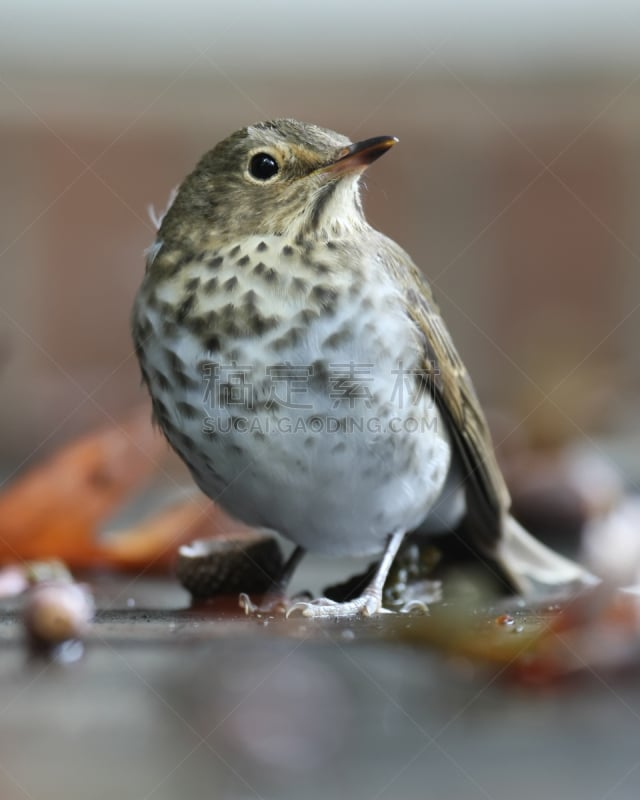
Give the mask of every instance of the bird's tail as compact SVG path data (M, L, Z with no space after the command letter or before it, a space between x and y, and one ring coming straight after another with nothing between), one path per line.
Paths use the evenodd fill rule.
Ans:
M580 565L548 548L531 535L509 514L504 520L503 533L497 547L496 558L512 580L516 588L523 594L529 596L555 589L588 587L598 584L600 580Z

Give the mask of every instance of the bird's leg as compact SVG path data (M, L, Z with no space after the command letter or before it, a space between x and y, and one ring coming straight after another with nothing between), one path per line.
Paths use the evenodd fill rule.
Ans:
M298 545L295 548L283 566L280 575L275 579L269 592L278 592L283 594L286 590L291 579L298 565L306 553L305 549Z
M347 602L336 602L326 598L321 598L308 602L296 602L287 612L287 616L298 613L305 617L316 618L346 619L356 617L369 617L381 612L387 612L382 607L382 593L388 573L404 537L406 531L402 530L394 533L388 538L384 553L372 580L359 597Z
M239 601L240 607L244 610L247 615L254 613L274 611L275 606L283 604L283 597L294 572L306 552L304 548L297 545L282 567L279 575L273 579L272 583L264 594L264 598L271 598L264 600L258 607L253 603L247 593L240 593ZM284 600L285 607L288 602Z

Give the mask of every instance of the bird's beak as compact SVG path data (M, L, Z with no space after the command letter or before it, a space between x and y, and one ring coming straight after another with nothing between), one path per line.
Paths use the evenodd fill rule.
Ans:
M342 149L335 160L323 168L323 171L335 174L339 174L362 171L399 141L394 136L380 136L357 142Z

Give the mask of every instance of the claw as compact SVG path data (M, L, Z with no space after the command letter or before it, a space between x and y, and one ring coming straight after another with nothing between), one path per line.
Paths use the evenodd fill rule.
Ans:
M420 600L410 600L403 605L400 609L400 613L406 614L423 615L429 615L429 608L427 604Z
M307 602L298 602L291 606L286 614L287 618L298 613L305 618L324 619L352 619L358 617L366 618L381 613L392 613L382 607L379 598L372 594L364 594L351 601L339 603L326 598L320 598L316 600Z
M241 610L248 616L274 615L278 616L284 613L288 606L288 600L280 595L267 595L263 597L262 602L258 605L252 601L249 595L245 593L240 593L238 597L238 603Z
M398 530L388 538L387 544L382 558L372 581L359 597L347 602L336 602L324 597L316 600L306 601L294 601L284 613L287 618L298 613L305 618L326 619L343 619L366 618L385 613L395 613L382 607L382 593L385 581L392 563L404 536L404 531ZM247 614L263 610L256 608L247 595L240 595L240 604Z
M238 599L238 603L241 610L244 611L245 615L248 616L255 614L259 609L259 607L255 605L251 599L248 594L243 592L239 595Z

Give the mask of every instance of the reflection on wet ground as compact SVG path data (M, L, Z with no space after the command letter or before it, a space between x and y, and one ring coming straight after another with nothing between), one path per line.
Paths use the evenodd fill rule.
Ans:
M191 611L187 595L170 580L94 580L98 612L82 658L68 665L28 654L14 602L0 615L0 795L4 800L98 798L311 798L495 798L535 800L543 796L585 800L637 798L640 781L640 691L635 658L613 663L594 657L615 651L615 634L623 609L587 635L577 622L592 611L593 597L560 609L561 603L530 609L515 600L474 612L447 606L432 609L431 617L392 616L352 624L240 617L231 603Z

